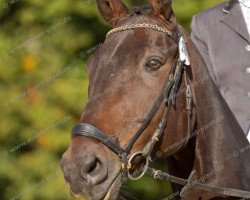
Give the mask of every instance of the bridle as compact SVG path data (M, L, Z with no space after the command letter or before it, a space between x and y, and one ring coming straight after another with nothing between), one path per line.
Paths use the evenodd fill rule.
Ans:
M72 138L79 136L82 136L94 139L109 147L112 151L120 157L121 161L121 169L125 177L126 176L132 180L137 180L143 177L145 173L146 173L152 176L156 179L167 181L168 180L185 186L180 195L182 196L191 183L194 173L192 172L188 180L186 180L176 177L170 175L155 169L149 167L149 162L152 161L151 155L157 142L161 139L163 133L167 125L168 117L171 107L176 104L176 100L182 77L184 76L184 80L186 88L186 106L188 126L187 134L190 134L191 128L193 97L191 87L188 81L187 68L190 64L188 54L183 36L180 34L179 27L177 27L178 33L178 40L173 36L172 32L157 25L143 23L141 24L135 24L123 26L115 28L108 32L107 37L115 33L142 28L150 29L164 33L175 42L178 41L179 50L170 71L170 75L165 82L162 91L147 115L143 123L124 147L120 146L117 141L97 128L89 124L80 123L75 126L72 131ZM150 123L156 114L163 102L165 102L166 107L163 115L153 135L146 145L143 150L135 153L128 158L129 155L132 148L135 143L148 127ZM250 192L225 188L213 187L198 183L192 184L192 188L216 192L225 195L246 198L250 198ZM132 161L138 156L145 158L146 162L141 174L137 177L134 177L129 171L132 167ZM186 142L181 148L181 149L185 147L188 141L187 139Z
M129 170L131 167L131 163L134 157L141 155L146 158L147 162L156 143L160 139L163 132L166 126L167 122L167 117L171 108L172 104L175 104L175 100L177 96L177 93L184 66L184 61L181 61L177 53L177 55L171 69L170 74L159 96L147 115L147 116L140 127L125 146L121 147L115 140L92 125L80 123L75 126L72 131L72 137L81 136L89 137L98 141L102 143L108 147L121 158L121 162L122 170L128 171L128 177L134 180L140 178L142 176L135 178L130 175ZM162 118L153 136L143 150L134 154L129 158L127 158L133 146L138 139L144 132L150 123L162 104L165 99L166 104L166 108ZM134 29L144 28L151 29L161 32L174 39L170 31L161 27L154 25L144 23L142 24L136 24L128 25L116 28L108 32L107 37L112 34L117 33L122 31L126 31ZM191 111L191 101L189 101L188 110ZM187 116L191 117L191 113ZM191 96L189 93L189 99ZM192 90L187 90L190 92Z

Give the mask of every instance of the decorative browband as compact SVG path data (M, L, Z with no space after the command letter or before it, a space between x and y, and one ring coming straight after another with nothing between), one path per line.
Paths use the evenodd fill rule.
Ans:
M134 24L122 26L112 29L107 33L106 37L107 37L112 34L117 32L121 32L123 31L136 29L141 28L145 28L152 29L157 31L162 32L168 35L172 35L172 32L164 28L157 26L159 25L155 25L144 23L140 23L142 24Z

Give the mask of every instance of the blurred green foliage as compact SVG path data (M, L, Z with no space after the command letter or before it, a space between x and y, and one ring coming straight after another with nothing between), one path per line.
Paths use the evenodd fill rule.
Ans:
M60 200L71 199L59 167L60 157L70 144L70 131L74 124L78 122L87 97L88 78L84 70L84 64L92 51L87 51L105 39L105 33L110 29L99 17L94 0L84 0L72 1L68 0L52 1L46 0L42 1L36 0L0 0L0 111L0 200L10 199L43 200ZM163 199L170 191L169 184L161 184L146 177L142 181L126 184L125 188L139 199ZM192 16L197 13L221 2L220 0L174 0L174 9L180 24L189 30L189 26ZM140 0L134 1L125 1L130 5L139 5L145 2Z

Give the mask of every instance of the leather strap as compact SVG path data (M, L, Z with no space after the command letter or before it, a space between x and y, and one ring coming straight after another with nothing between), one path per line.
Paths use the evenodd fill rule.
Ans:
M156 170L153 168L148 167L146 170L146 173L153 177L155 179L161 180L164 181L170 181L177 184L186 186L183 188L186 190L182 190L181 193L182 196L188 188L192 188L202 190L208 191L224 195L228 196L244 198L249 199L250 197L250 192L234 189L229 188L215 187L199 183L191 178L187 180L170 175L159 170Z
M143 133L148 126L149 124L152 120L156 113L159 109L164 99L167 100L169 99L170 91L174 83L174 74L176 66L176 65L178 58L178 54L172 66L169 78L168 79L164 85L164 87L159 97L151 109L144 122L142 125L136 132L125 147L125 151L128 153L132 148L132 147L137 140Z
M112 151L121 156L124 152L124 148L120 147L118 143L116 142L110 137L109 136L98 129L91 125L82 123L79 123L73 128L72 133L72 138L76 137L77 136L83 136L91 138L97 140L110 148Z

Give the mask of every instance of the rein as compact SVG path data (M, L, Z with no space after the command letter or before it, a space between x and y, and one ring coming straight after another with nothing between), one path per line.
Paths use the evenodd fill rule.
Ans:
M187 180L173 176L169 174L165 173L160 170L157 170L153 168L147 167L146 172L147 174L151 176L155 179L165 181L169 181L184 186L181 191L180 194L181 197L184 197L184 193L190 188L212 192L228 196L239 197L243 199L249 199L250 197L250 192L246 191L239 190L235 189L218 187L209 186L201 183L199 183L194 179L195 171L192 172Z
M179 196L183 196L183 194L188 188L192 188L209 191L224 195L245 198L250 198L250 192L226 188L214 187L195 182L193 178L195 171L192 172L188 180L186 180L167 174L161 171L149 167L149 162L152 162L151 154L157 142L160 140L167 125L167 119L169 115L171 107L176 104L176 99L182 77L184 75L186 90L186 108L188 119L188 135L191 131L192 105L192 94L191 87L187 80L187 74L186 67L190 65L190 61L185 43L184 38L178 34L179 53L177 55L170 71L170 75L165 83L161 93L150 110L146 118L141 126L132 137L127 144L123 147L120 146L118 140L116 140L100 130L93 126L88 124L80 123L75 126L72 131L72 138L79 136L85 136L96 140L104 144L120 157L121 161L121 169L124 175L125 176L132 180L137 180L143 177L147 173L155 179L166 181L170 181L184 186ZM164 101L166 106L164 113L157 128L152 137L143 149L143 150L135 153L128 158L128 156L134 144L144 132L161 106ZM174 38L172 32L156 25L143 23L141 24L135 24L123 26L115 28L108 32L107 37L111 34L141 28L145 28L150 29L164 33L174 41L176 42L176 38ZM134 177L129 171L132 167L133 160L139 156L140 156L146 160L145 166L141 169L142 173L138 177ZM188 141L187 140L182 148L185 147Z

